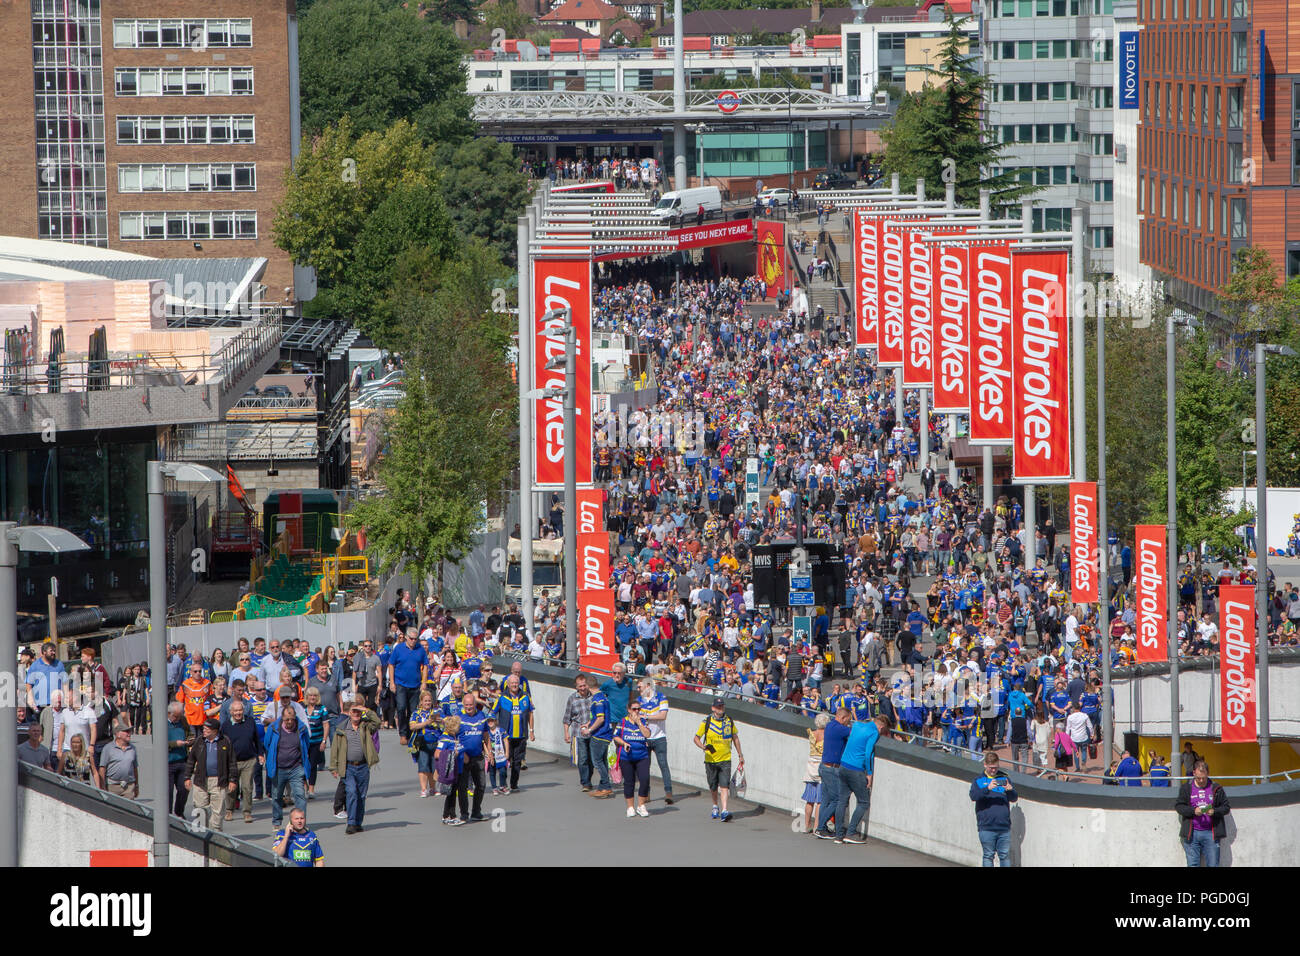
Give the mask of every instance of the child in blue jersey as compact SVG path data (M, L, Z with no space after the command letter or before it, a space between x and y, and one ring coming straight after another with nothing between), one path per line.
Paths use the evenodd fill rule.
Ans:
M770 681L763 686L763 695L766 699L766 707L775 709L779 706L780 688L776 683Z
M442 732L436 744L434 763L435 768L444 763L448 768L448 776L444 779L440 776L435 780L435 784L445 796L442 822L446 825L459 826L462 822L456 814L456 791L455 778L462 770L463 748L459 741L460 718L457 714L444 718ZM451 752L443 757L447 750Z
M491 717L488 722L490 744L492 753L488 765L490 781L494 795L509 793L508 782L509 741L503 729L498 726L498 721L496 717Z

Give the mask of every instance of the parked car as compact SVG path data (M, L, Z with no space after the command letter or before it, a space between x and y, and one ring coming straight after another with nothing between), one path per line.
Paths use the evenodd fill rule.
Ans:
M845 174L838 172L821 172L814 178L812 188L816 190L852 188L856 181Z
M273 384L266 387L262 393L262 397L275 398L289 398L293 397L290 389L284 385L277 385Z

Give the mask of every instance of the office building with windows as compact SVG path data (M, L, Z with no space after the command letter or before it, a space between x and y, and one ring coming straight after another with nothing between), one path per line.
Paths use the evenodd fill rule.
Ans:
M1171 297L1185 308L1215 312L1216 292L1231 275L1233 254L1252 244L1266 250L1282 278L1300 276L1300 43L1295 34L1296 8L1284 0L1137 0L1141 27L1139 56L1138 199L1142 219L1141 258L1165 282Z
M986 99L987 121L994 136L1006 147L1003 168L1040 188L1032 196L1034 229L1041 231L1069 230L1077 210L1085 219L1086 269L1093 275L1113 274L1114 218L1114 135L1113 128L1115 36L1112 0L989 0L979 5L984 69L989 82Z
M0 207L6 211L5 231L14 235L87 244L163 258L194 255L233 258L266 257L268 299L280 302L294 285L292 263L271 241L271 224L298 141L297 25L294 0L26 0L0 4L0 126L6 132L0 151L7 175L0 179Z

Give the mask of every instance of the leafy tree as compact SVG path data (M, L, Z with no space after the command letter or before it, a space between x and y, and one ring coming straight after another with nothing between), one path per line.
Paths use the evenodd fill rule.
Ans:
M316 0L300 21L300 55L303 130L308 136L317 135L347 114L360 132L384 130L402 118L413 123L426 143L458 141L471 135L470 99L466 91L461 42L442 24L382 0Z
M1248 510L1234 511L1225 506L1224 493L1238 475L1240 460L1234 438L1239 434L1241 414L1246 405L1247 395L1243 380L1222 370L1207 332L1203 329L1179 345L1175 399L1176 497L1179 549L1185 551L1205 541L1212 550L1227 551L1240 546L1234 529L1248 520ZM1166 521L1167 509L1166 455L1156 454L1149 470L1149 517L1156 522Z
M994 176L987 175L990 169L1000 165L1004 147L994 142L982 124L982 103L987 80L972 64L967 38L958 20L948 11L948 33L941 43L937 66L925 68L930 79L925 88L902 99L892 125L881 133L885 142L884 173L899 173L903 185L910 186L920 176L936 190L954 175L958 204L975 205L981 188L991 189L994 205L1012 202L1031 191L1005 170Z
M467 239L480 239L489 244L504 263L514 263L516 255L517 220L529 198L528 179L521 171L513 148L491 137L479 137L454 146L445 143L436 150L436 160L439 171L439 186L445 205L462 236Z
M809 78L783 70L777 71L767 70L760 73L760 79L757 84L751 72L742 72L730 78L725 74L712 74L694 88L713 90L767 88L797 88L806 89L810 88Z
M482 8L482 28L471 31L476 47L490 44L494 29L502 29L507 38L524 38L535 25L533 19L521 10L516 0L498 0L498 3Z
M288 178L284 195L271 229L276 245L290 254L296 263L314 267L322 284L333 285L345 281L353 262L353 249L368 217L399 185L435 185L431 157L413 125L401 120L382 132L367 132L357 137L351 119L345 116L337 125L329 127L298 158Z
M406 395L399 404L387 431L387 452L378 469L385 493L358 502L352 514L367 530L368 553L383 572L406 560L416 580L425 581L446 561L458 562L473 544L473 535L482 517L482 503L498 497L513 465L512 441L517 425L515 394L505 360L503 342L509 341L509 317L490 310L493 283L501 268L487 248L475 242L441 273L437 289L405 293L398 307L398 319L415 331L407 357Z
M452 24L458 20L463 20L469 23L475 23L479 18L478 0L433 0L425 4L426 8L443 23Z

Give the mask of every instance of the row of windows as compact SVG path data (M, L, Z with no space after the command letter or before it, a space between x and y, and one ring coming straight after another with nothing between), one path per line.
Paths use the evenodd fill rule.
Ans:
M1063 165L1023 167L1009 167L1003 170L993 169L995 175L1004 172L1014 175L1020 184L1042 186L1075 184L1079 182L1076 167Z
M120 68L115 71L115 89L118 96L144 96L251 95L253 91L253 67L193 68Z
M1069 231L1072 227L1072 219L1073 209L1070 207L1050 208L1033 208L1031 219L1031 227L1033 232L1046 232Z
M174 48L187 47L197 50L212 47L251 47L252 19L113 19L114 46L120 48Z
M255 118L251 115L223 115L159 116L140 115L136 116L119 116L117 122L117 143L122 144L252 144L255 140Z
M1230 16L1234 19L1242 19L1250 16L1250 7L1249 0L1141 0L1141 18L1148 21L1156 19L1189 21L1193 16L1199 21L1206 15L1211 20Z
M1077 142L1080 138L1075 124L1057 123L1053 124L1042 123L1038 124L1010 124L1001 126L1001 143L1056 143Z
M1221 72L1243 74L1250 71L1251 39L1248 31L1198 30L1192 32L1161 29L1147 32L1140 58L1148 73L1177 75L1201 73L1217 74Z
M103 94L103 75L97 63L93 67L69 69L65 66L47 67L37 64L34 73L35 92L39 98L43 94L62 96L66 100L69 94L75 97L81 97Z
M1080 0L994 0L992 7L992 16L1007 18L1053 17L1080 16L1081 8ZM1090 10L1093 15L1113 15L1113 0L1085 0L1081 7L1085 15Z
M1186 134L1144 129L1139 131L1140 140L1139 147L1143 155L1150 157L1150 167L1176 172L1201 181L1241 183L1245 177L1243 149L1240 143L1228 143L1223 140Z
M92 50L97 58L100 50L101 33L98 19L83 23L69 23L61 18L57 20L35 20L32 25L33 46L36 48L49 47L53 49L62 49L66 58L68 48L79 47Z
M120 192L162 191L167 192L205 191L252 191L256 189L255 165L251 163L224 163L200 164L118 164L118 188Z
M100 0L74 0L70 3L66 0L31 0L32 17L33 21L44 18L66 18L84 21L91 20L98 20L100 16Z
M1185 128L1188 124L1197 125L1207 130L1211 128L1210 89L1207 85L1190 85L1153 82L1144 82L1143 121L1154 120L1170 127ZM1223 132L1226 106L1226 129L1242 129L1243 117L1244 88L1240 86L1215 87L1213 94L1213 130Z
M1071 82L1026 82L994 84L992 88L992 102L1030 102L1071 101L1078 98L1077 84Z
M121 240L257 239L257 215L255 211L213 212L177 212L124 212L119 214L119 236Z
M1203 240L1197 237L1176 235L1166 228L1160 228L1154 224L1147 224L1143 234L1143 258L1162 270L1213 289L1218 288L1233 273L1233 264L1227 243ZM1150 250L1154 245L1154 256Z
M1138 189L1139 213L1149 209L1154 214L1158 210L1160 216L1177 225L1180 220L1180 197L1181 201L1181 225L1201 229L1212 236L1215 231L1216 195L1206 188L1204 194L1199 186L1171 186L1166 182L1160 182L1157 195L1156 176L1148 177L1145 188ZM1219 232L1224 238L1242 239L1247 237L1246 198L1217 197L1219 210Z
M1082 42L1078 40L1025 40L1021 41L1004 41L987 44L988 58L992 60L1019 60L1023 61L1048 59L1061 60L1069 59L1076 60L1081 57ZM1087 41L1091 51L1091 58L1097 62L1108 62L1113 60L1113 40L1108 39L1097 43Z

